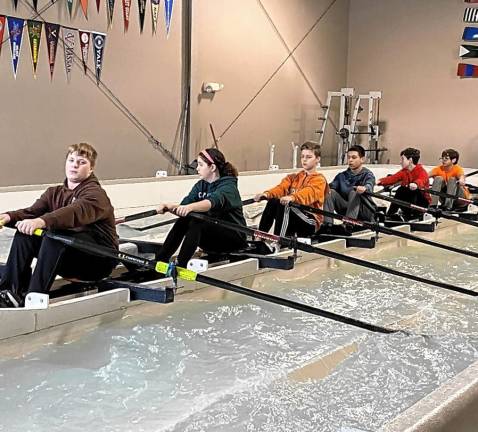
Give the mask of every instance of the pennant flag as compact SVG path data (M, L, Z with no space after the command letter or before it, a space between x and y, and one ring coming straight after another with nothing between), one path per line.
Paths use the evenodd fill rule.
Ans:
M169 37L170 28L172 15L173 9L173 0L165 0L165 14L166 28L167 36Z
M13 0L13 2L15 10L17 9L18 4L18 0Z
M36 78L36 73L39 55L39 50L40 46L43 23L41 21L29 20L28 19L27 24L30 45L32 60L34 77Z
M472 65L473 64L468 64L460 63L458 66L457 75L463 78L466 77L478 77L478 66Z
M105 47L106 34L102 33L98 33L92 32L94 55L95 69L97 84L99 84L101 75L103 61L104 45Z
M478 8L465 8L464 17L463 16L463 21L469 23L478 23Z
M151 9L152 21L153 33L155 34L157 30L157 24L159 13L159 8L160 0L151 0Z
M466 3L478 3L478 0L465 0Z
M139 17L140 25L140 33L142 33L143 32L145 15L146 7L146 0L138 0Z
M38 4L38 0L33 0L33 6L35 10L36 12L37 10Z
M478 28L476 27L465 27L463 34L462 39L466 41L471 41L478 40Z
M109 23L110 27L112 26L114 11L115 0L107 0L108 14Z
M18 63L20 54L24 23L23 19L12 17L7 17L8 29L11 49L12 61L14 76L16 78Z
M87 31L78 30L80 42L80 48L82 57L82 61L84 68L84 73L87 74L87 66L89 49L90 41L90 33Z
M474 45L464 44L460 46L459 55L462 58L478 58L478 45Z
M81 7L83 11L85 18L88 19L87 13L88 7L88 0L80 0Z
M125 32L127 32L129 27L129 21L131 4L131 0L124 0L122 1L123 7L124 29Z
M72 14L73 4L73 0L65 0L67 1L67 5L70 17L71 20Z
M96 0L97 11L99 14L100 8L100 6L101 0Z
M2 15L0 15L0 51L1 53L1 48L3 44L3 38L5 26L5 23L6 17Z
M51 23L46 22L45 25L45 31L47 43L51 81L53 77L53 75L55 62L56 58L56 54L58 43L59 34L60 26L59 24Z
M76 29L69 28L65 27L62 27L63 36L64 50L65 69L68 83L70 82L72 68L74 59L75 37L75 33Z

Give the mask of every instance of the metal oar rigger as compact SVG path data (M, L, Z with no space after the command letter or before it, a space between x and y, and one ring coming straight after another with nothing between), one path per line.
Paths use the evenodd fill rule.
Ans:
M137 266L151 269L161 274L168 275L172 277L190 281L196 281L258 299L336 321L373 332L388 334L403 331L379 326L308 305L239 286L234 284L197 273L188 269L170 265L172 264L148 259L134 255L121 252L65 235L39 229L33 233L38 236L46 235L50 238L69 246L87 253L98 256L112 258L124 263L132 264Z
M345 223L372 230L372 231L394 236L421 243L434 247L460 254L473 257L478 259L478 252L470 251L458 248L450 245L444 244L431 240L419 237L409 233L403 232L382 226L378 223L375 222L363 221L327 211L320 209L294 203L289 204L306 212L319 214L336 219L341 220Z
M303 243L291 237L283 237L247 227L215 219L200 213L191 212L189 215L198 219L233 230L247 234L257 238L276 242L286 247L301 250L308 253L312 253L322 255L331 258L379 271L437 287L475 297L478 296L478 292L472 290L447 283L433 280L403 272L398 270L358 258L350 256L329 250Z

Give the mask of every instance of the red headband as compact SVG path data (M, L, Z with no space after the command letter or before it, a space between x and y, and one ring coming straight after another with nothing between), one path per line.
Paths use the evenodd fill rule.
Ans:
M200 152L200 155L202 155L212 164L216 164L216 163L212 157L209 154L206 149L205 149Z

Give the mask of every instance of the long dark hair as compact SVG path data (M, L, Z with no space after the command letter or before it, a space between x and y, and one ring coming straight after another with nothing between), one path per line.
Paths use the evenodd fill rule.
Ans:
M218 170L220 176L229 176L238 177L238 171L231 163L226 161L224 154L216 148L207 148L199 153L198 157L199 157L209 166L215 164Z

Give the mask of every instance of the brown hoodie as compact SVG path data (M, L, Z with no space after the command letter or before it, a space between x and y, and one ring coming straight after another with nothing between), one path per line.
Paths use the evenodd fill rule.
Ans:
M67 180L61 185L48 188L31 207L19 210L7 212L11 218L8 226L14 226L17 221L41 217L45 222L48 229L70 230L78 232L90 232L98 243L104 246L118 248L118 241L115 226L114 210L108 197L95 175L91 175L72 190L67 187Z

